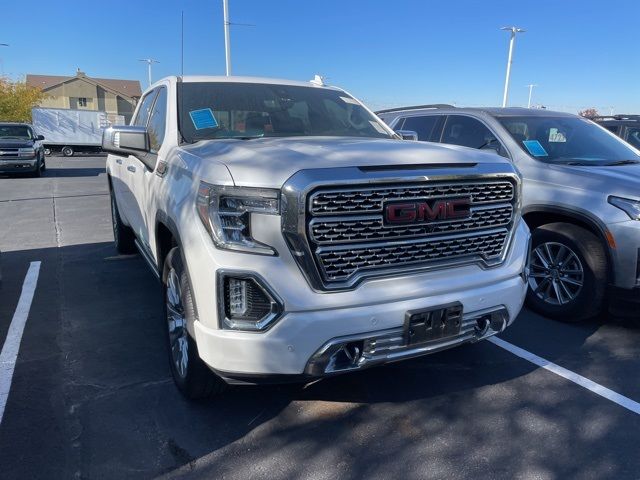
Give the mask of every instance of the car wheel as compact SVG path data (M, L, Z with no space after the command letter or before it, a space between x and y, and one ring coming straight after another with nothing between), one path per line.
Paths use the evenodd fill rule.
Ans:
M191 337L187 329L187 324L193 322L195 318L195 312L190 284L183 263L179 247L174 247L167 256L163 272L163 286L165 302L166 334L171 370L175 384L184 396L190 399L195 399L208 397L222 393L228 385L212 372L201 359L198 352L196 343Z
M45 155L44 152L41 158L41 167L40 167L42 172L45 172L47 168L46 163Z
M41 176L42 172L42 159L41 159L38 157L35 168L35 170L30 173L30 176L36 178Z
M73 156L74 152L73 148L69 146L64 146L61 151L63 156L68 157L69 157Z
M130 254L136 252L135 241L135 236L131 228L127 226L123 223L119 213L116 200L112 190L110 193L111 204L112 224L115 247L118 252L122 254Z
M534 230L532 237L532 245L527 303L531 309L547 317L566 322L578 322L594 316L602 310L607 281L607 262L603 245L597 237L585 229L574 225L562 223L555 223L542 226Z

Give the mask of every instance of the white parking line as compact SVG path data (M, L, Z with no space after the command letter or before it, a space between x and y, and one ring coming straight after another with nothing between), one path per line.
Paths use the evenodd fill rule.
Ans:
M31 262L23 283L22 291L1 352L0 353L0 424L1 424L11 385L17 357L22 337L31 306L35 291L40 269L41 261Z
M584 377L514 345L496 337L492 337L487 340L515 355L539 366L587 389L637 414L640 414L640 403L630 399Z

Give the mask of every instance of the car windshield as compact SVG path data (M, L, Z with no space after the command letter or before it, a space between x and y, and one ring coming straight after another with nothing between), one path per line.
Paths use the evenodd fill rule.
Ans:
M576 117L524 116L516 117L506 116L497 118L525 152L539 160L554 163L563 163L583 165L611 165L640 162L640 154L624 142L587 119Z
M269 84L209 82L186 82L179 84L179 93L180 131L185 141L191 143L206 139L247 139L267 137L315 136L343 136L391 138L392 134L358 102L343 92L326 88Z
M0 138L9 139L28 140L32 139L31 130L27 126L21 125L0 125Z

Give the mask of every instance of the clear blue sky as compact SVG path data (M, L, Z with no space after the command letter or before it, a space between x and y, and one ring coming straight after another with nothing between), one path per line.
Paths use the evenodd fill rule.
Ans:
M418 103L453 103L460 105L498 105L501 101L509 35L498 28L513 24L528 30L517 38L514 61L510 104L526 105L528 83L537 83L533 102L572 112L592 105L607 114L611 105L616 112L640 113L640 60L638 56L639 0L538 0L482 1L460 0L230 0L231 22L256 24L252 27L232 26L233 73L307 80L318 72L375 108ZM5 0L0 8L0 43L10 43L10 48L0 48L4 72L16 79L27 73L73 75L78 66L90 76L139 79L146 86L146 66L136 59L151 56L162 63L154 66L154 78L180 73L180 10L185 11L185 74L224 74L222 0L113 0L106 2L67 0L22 2Z

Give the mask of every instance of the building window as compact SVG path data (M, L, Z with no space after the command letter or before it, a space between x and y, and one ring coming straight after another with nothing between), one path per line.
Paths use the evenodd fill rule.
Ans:
M79 98L78 99L78 105L81 107L87 107L87 98L85 97L81 97Z

